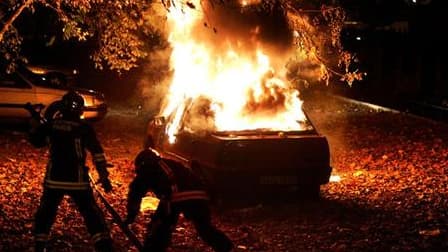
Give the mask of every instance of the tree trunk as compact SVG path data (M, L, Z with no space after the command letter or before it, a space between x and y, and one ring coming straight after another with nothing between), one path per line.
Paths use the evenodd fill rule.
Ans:
M9 28L13 23L26 7L27 7L35 0L26 0L14 13L6 22L2 28L0 32L0 43L3 39L4 34L8 31Z

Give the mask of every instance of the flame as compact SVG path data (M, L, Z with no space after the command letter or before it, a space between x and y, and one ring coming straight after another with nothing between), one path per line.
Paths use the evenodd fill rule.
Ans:
M171 66L174 71L168 94L160 114L168 118L167 133L170 137L170 142L174 142L176 133L182 126L193 131L202 130L225 131L252 130L277 130L286 131L301 130L306 119L302 109L302 102L299 98L299 92L286 81L285 75L286 70L275 66L270 62L272 58L255 38L260 28L255 26L251 34L254 38L251 45L245 44L236 38L229 39L215 29L211 29L199 0L185 2L175 1L169 8L167 16L170 33L168 39L172 47L170 62ZM247 0L239 3L243 6L260 2ZM207 34L215 38L211 40L204 39ZM226 45L217 47L218 43Z

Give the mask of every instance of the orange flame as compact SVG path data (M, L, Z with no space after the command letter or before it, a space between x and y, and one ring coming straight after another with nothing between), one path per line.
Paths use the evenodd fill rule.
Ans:
M171 66L174 70L171 85L161 115L170 118L167 133L170 137L171 142L175 142L175 134L183 124L191 130L206 130L223 131L252 130L256 129L289 131L301 129L301 123L307 120L301 108L303 102L298 98L299 92L285 80L286 69L272 66L271 58L257 41L253 41L253 45L241 45L237 39L227 41L225 37L216 30L212 34L211 29L206 30L202 29L202 33L211 33L215 40L220 39L226 44L226 48L217 47L212 43L203 39L204 35L198 36L198 27L209 25L203 20L207 20L199 0L184 3L176 1L169 7L168 18L168 23L170 31L169 40L172 47L172 52L170 60ZM193 118L189 120L184 118L187 113ZM245 1L241 4L250 4L255 1ZM256 34L259 29L255 28L252 33ZM248 51L248 46L253 51Z

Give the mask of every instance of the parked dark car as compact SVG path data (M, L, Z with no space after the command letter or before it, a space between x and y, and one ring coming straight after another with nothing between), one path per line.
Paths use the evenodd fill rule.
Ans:
M178 161L202 174L208 182L215 196L224 198L244 196L246 198L271 197L277 197L284 193L299 193L308 197L318 197L320 192L320 185L328 183L331 172L329 148L327 140L324 136L320 135L308 119L301 131L276 131L256 130L209 132L194 132L184 125L178 130L175 143L170 143L166 131L169 118L161 117L156 117L149 121L147 129L146 147L151 146L163 156ZM185 112L184 117L190 115Z

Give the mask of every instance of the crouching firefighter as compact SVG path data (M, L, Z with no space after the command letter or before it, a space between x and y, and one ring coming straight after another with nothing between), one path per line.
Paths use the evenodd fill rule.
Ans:
M233 245L229 238L222 232L212 225L208 197L201 179L190 170L179 163L168 159L162 159L153 149L149 148L140 152L135 159L136 176L129 186L126 223L133 223L139 211L142 199L148 191L154 192L160 202L147 228L147 233L144 244L143 251L165 251L169 245L171 240L171 235L177 223L180 213L183 213L186 219L192 221L200 237L216 251L231 251Z
M97 138L94 129L80 118L84 108L84 99L74 91L68 91L61 100L60 117L47 122L34 116L31 122L31 128L29 138L30 142L36 147L43 147L48 145L50 156L47 164L43 187L43 192L38 209L35 214L34 230L36 251L45 251L50 230L56 216L59 204L65 195L69 195L76 204L79 211L83 217L95 247L95 251L112 251L112 241L103 214L95 201L92 189L89 182L88 169L85 165L86 157L86 149L91 152L102 186L106 192L110 192L112 188L108 176L107 165L102 147Z

